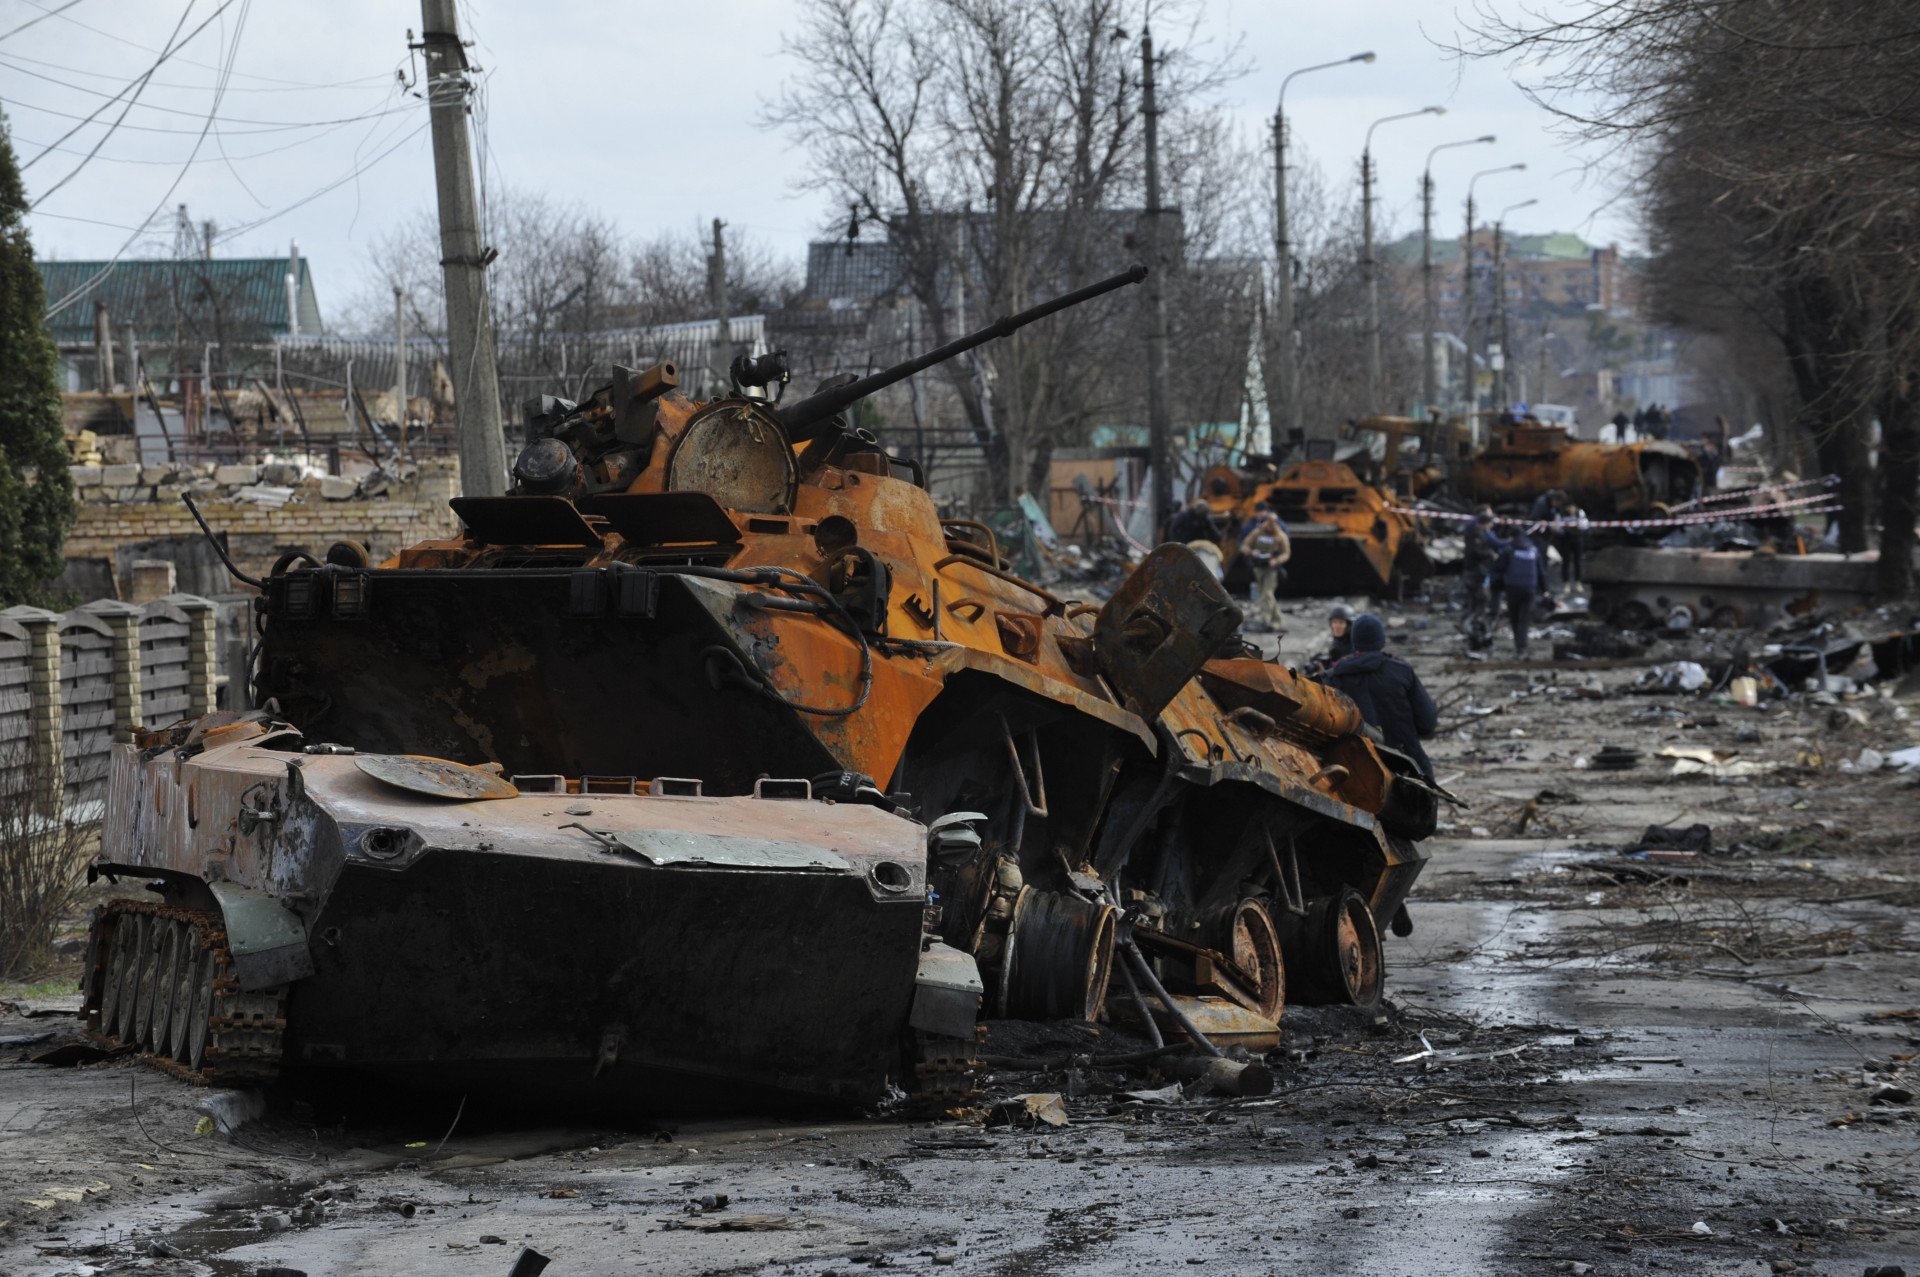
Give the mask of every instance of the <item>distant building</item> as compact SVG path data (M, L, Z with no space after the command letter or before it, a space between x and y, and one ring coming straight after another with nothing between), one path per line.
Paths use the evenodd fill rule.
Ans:
M100 384L97 309L104 306L108 341L113 345L114 381L127 385L135 356L151 376L199 371L211 346L223 350L215 359L220 372L245 372L233 362L258 360L276 337L325 331L308 258L195 258L113 262L45 260L39 262L49 308L48 327L60 351L68 391L104 389Z
M1505 259L1505 292L1509 309L1526 313L1547 312L1573 313L1595 306L1611 312L1635 310L1639 295L1617 245L1595 246L1570 233L1554 232L1540 235L1502 234L1501 256ZM1461 240L1436 238L1433 245L1436 300L1444 323L1457 323L1466 298ZM1384 246L1383 252L1391 277L1415 305L1421 296L1422 244L1416 233ZM1479 313L1483 316L1491 310L1496 291L1495 241L1492 227L1479 227L1472 234L1472 269Z

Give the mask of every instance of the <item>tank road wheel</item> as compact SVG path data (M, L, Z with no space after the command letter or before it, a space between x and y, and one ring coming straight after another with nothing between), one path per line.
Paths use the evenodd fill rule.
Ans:
M170 997L171 1007L169 1039L164 1053L175 1062L184 1063L188 1059L185 1053L195 1014L195 996L198 986L198 973L200 946L200 927L189 924L183 929Z
M98 974L88 982L86 997L91 1036L112 1047L140 1049L147 1061L191 1082L227 1084L257 1081L276 1072L282 1047L286 985L250 992L239 989L220 919L207 913L157 902L116 900L94 919Z
M188 975L190 1002L189 1025L184 1052L175 1057L190 1070L198 1072L203 1064L210 1031L210 1021L214 998L213 984L215 965L212 951L205 946L203 936L194 951Z
M1259 900L1245 900L1233 911L1230 941L1230 954L1236 966L1257 981L1259 1013L1278 1023L1285 1005L1285 966L1279 935L1267 908Z
M122 923L115 920L97 918L94 925L98 929L101 973L98 979L98 1017L95 1027L98 1032L110 1035L119 1009L124 971L125 947L123 943Z
M121 996L112 1032L123 1043L132 1044L138 998L140 974L145 952L150 920L146 915L136 915L126 920L119 929L118 946L124 950Z
M1020 893L1009 928L1002 963L999 999L1003 1014L1013 1018L1044 1020L1095 1020L1101 1012L1112 971L1118 912L1112 905L1091 903L1076 896L1027 888Z
M1384 961L1379 930L1365 899L1353 888L1343 888L1338 894L1310 901L1306 917L1291 925L1286 940L1286 970L1289 1000L1309 1005L1352 1005L1371 1008L1380 1000L1384 978Z
M141 947L134 1019L127 1042L145 1049L150 1045L150 1030L155 1009L157 987L168 925L167 920L157 917L144 918L141 928Z
M157 921L158 945L158 961L155 969L152 1010L145 1044L159 1056L169 1055L170 1029L173 1012L173 996L181 953L181 924L172 919L161 919Z

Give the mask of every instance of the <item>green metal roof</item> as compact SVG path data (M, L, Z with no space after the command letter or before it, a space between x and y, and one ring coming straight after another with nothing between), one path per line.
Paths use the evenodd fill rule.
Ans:
M289 332L286 283L287 257L260 259L127 260L122 262L39 260L49 307L61 307L47 322L56 343L86 343L94 336L94 301L105 302L116 336L131 322L143 341L164 341L186 333L196 340L251 341ZM307 258L300 259L299 302L300 332L316 334L324 330Z
M1572 233L1553 232L1539 235L1511 235L1508 240L1508 251L1515 260L1586 260L1596 248ZM1417 232L1382 246L1384 257L1397 264L1412 266L1421 262L1421 239ZM1456 230L1437 235L1433 244L1433 259L1438 266L1459 261L1461 249Z

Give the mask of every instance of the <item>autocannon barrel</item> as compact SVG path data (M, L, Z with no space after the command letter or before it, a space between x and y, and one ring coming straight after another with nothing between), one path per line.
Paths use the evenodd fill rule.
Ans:
M1033 322L1146 278L1147 267L1137 264L1126 271L997 320L983 328L906 361L841 386L830 388L776 410L776 416L795 442L810 438L815 427L868 395L994 339L1004 337Z

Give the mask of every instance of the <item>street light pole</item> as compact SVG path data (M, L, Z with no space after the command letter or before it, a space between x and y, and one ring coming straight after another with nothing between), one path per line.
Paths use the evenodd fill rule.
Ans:
M1474 329L1477 307L1477 291L1474 269L1472 242L1474 223L1473 189L1479 178L1500 173L1526 170L1526 164L1521 162L1474 173L1469 181L1466 199L1466 224L1463 242L1463 268L1464 320L1462 333L1466 357L1464 362L1463 395L1470 413L1479 407L1476 383Z
M1355 63L1372 63L1376 56L1370 50L1344 59L1302 68L1283 77L1273 122L1275 161L1276 263L1278 278L1278 300L1276 322L1280 346L1276 362L1281 438L1286 438L1298 427L1299 375L1291 244L1288 214L1285 152L1286 130L1284 99L1287 86L1300 75Z
M1435 336L1437 313L1433 273L1432 242L1433 186L1431 167L1435 156L1443 150L1473 145L1494 143L1495 135L1485 135L1477 138L1441 144L1430 150L1422 174L1422 254L1423 324L1422 404L1428 412L1432 411L1436 397L1435 354Z
M1373 133L1381 124L1428 115L1443 115L1445 107L1430 106L1418 110L1383 117L1370 125L1365 136L1362 157L1363 207L1363 249L1362 268L1367 291L1368 311L1367 331L1368 349L1367 412L1372 413L1379 411L1381 364L1378 276L1374 250L1372 207L1373 176L1371 154L1371 140Z
M1495 371L1495 406L1504 411L1509 400L1508 389L1509 338L1507 322L1503 228L1505 217L1511 212L1537 204L1539 200L1531 198L1504 208L1494 222L1495 329L1499 332L1500 362Z

